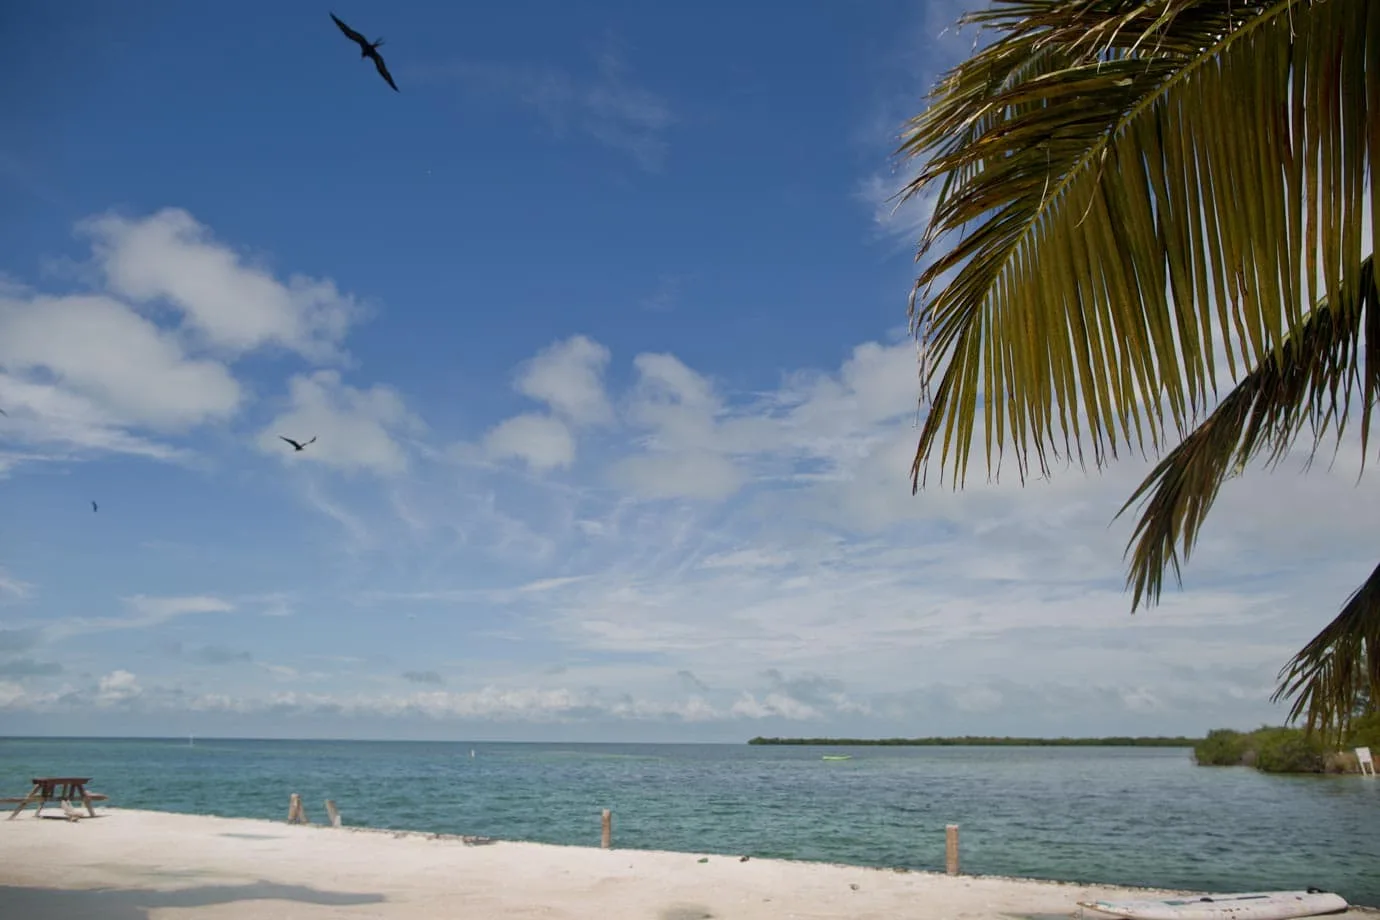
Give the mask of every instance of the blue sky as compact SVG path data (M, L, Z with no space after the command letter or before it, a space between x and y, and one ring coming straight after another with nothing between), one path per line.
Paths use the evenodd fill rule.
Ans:
M1297 463L1229 483L1180 590L1133 618L1122 585L1129 521L1111 519L1147 467L1129 460L1098 476L1066 471L1022 489L1013 482L910 494L907 473L916 435L916 351L904 328L919 203L892 213L894 134L937 74L971 46L972 36L941 35L963 4L879 1L865 5L804 4L785 17L771 4L339 4L333 12L382 45L401 93L392 93L320 9L256 1L227 9L159 1L117 10L89 2L6 10L6 32L20 36L4 93L10 128L0 146L0 614L0 733L738 741L756 734L1177 733L1281 719L1268 700L1276 671L1369 572L1380 526L1349 454L1301 479ZM277 435L318 441L293 453Z

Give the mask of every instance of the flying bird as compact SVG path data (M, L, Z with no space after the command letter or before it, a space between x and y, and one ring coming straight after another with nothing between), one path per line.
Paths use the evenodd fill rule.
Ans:
M8 417L8 413L4 410L0 408L0 416L3 416Z
M93 512L94 513L98 511L98 507L97 503L93 500L91 504Z
M330 16L345 36L359 45L361 49L361 57L366 57L372 59L377 70L381 77L397 92L398 88L387 68L383 59L376 49L384 43L383 38L371 43L361 34L352 29L331 12Z
M296 451L302 451L307 446L313 443L317 439L314 435L308 442L300 443L290 438L279 436L281 440L283 440L293 446Z

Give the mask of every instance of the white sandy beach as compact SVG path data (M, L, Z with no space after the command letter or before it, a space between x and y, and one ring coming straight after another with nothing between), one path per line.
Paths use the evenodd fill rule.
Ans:
M454 838L108 808L80 822L35 818L29 809L12 821L0 820L0 917L26 920L146 920L257 918L316 920L323 918L520 918L612 920L869 920L944 920L1039 920L1077 915L1079 899L1146 896L1147 891L991 878L978 878L722 856L674 853L507 843L473 844ZM1355 911L1342 916L1380 917L1380 911Z

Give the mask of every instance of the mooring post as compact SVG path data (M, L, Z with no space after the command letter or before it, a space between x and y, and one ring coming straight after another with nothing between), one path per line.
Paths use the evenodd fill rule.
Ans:
M301 799L299 794L295 792L291 794L288 816L288 823L305 823L306 819Z
M611 837L612 813L610 809L603 809L601 817L601 847L606 849L611 847Z
M331 826L336 828L341 827L341 819L336 806L333 800L327 799L325 802L325 807Z
M959 875L959 824L947 824L946 829L946 874L951 875Z

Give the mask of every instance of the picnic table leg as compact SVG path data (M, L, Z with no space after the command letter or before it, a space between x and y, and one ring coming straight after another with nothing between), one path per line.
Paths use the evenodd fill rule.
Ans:
M39 801L35 813L35 817L39 817L43 808L49 801L53 791L52 787L42 787L39 793Z
M96 817L90 796L84 785L80 787L80 793L82 801L91 817Z
M41 786L36 784L22 802L19 803L7 818L7 820L13 819L21 811L30 804L41 790Z

